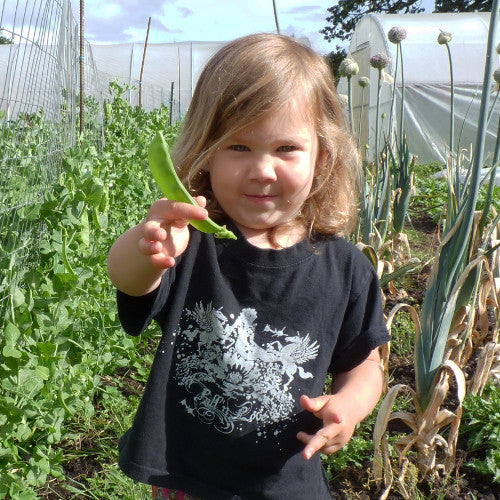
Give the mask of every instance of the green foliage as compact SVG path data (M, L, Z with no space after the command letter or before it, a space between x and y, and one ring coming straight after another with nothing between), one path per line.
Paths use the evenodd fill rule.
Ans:
M434 12L475 12L479 11L484 12L491 12L492 6L492 0L436 0Z
M64 479L63 463L69 459L65 449L76 450L75 441L81 433L87 433L94 425L106 429L102 417L106 415L110 434L115 440L107 450L101 447L99 452L112 464L116 455L116 438L124 429L124 415L131 415L137 402L103 383L116 377L118 370L131 370L137 380L145 380L151 360L151 348L144 340L126 337L116 315L115 292L107 277L106 262L109 247L119 234L140 220L157 193L147 165L147 148L154 134L160 129L171 141L177 131L173 128L167 129L168 111L164 107L149 113L130 107L122 97L122 89L114 84L114 101L107 104L106 145L102 152L85 142L63 153L61 174L53 187L39 203L12 209L12 227L21 227L29 221L43 221L45 229L35 266L26 266L12 295L13 312L0 339L0 427L0 497L36 498L36 492L45 487L50 478ZM1 260L4 268L7 257L4 253ZM98 415L94 409L105 407Z
M320 31L326 40L331 41L337 40L341 41L345 41L350 39L357 23L363 16L369 13L413 13L424 11L420 6L420 0L344 0L336 5L327 9L329 15L326 20L329 24ZM337 46L337 51L342 47Z
M443 209L447 204L447 184L445 179L435 175L443 170L444 164L433 163L431 164L421 165L417 164L415 168L415 189L416 193L413 197L409 211L410 218L417 215L422 212L429 213L437 224L443 214Z
M481 396L475 395L467 395L464 401L464 412L461 429L461 434L466 437L471 452L479 452L483 457L474 459L467 464L480 474L485 476L489 476L493 483L500 483L500 386L491 384L486 387L485 393Z
M325 59L332 71L334 78L336 84L339 81L340 77L339 71L338 71L341 61L346 58L347 54L345 49L340 48L340 49L331 52L325 56Z
M399 311L393 322L391 330L391 350L393 354L399 358L406 358L412 356L414 351L415 331L415 325L409 313L404 311Z
M5 37L5 36L1 34L2 33L2 29L1 31L0 29L0 45L12 44L13 42L11 38Z

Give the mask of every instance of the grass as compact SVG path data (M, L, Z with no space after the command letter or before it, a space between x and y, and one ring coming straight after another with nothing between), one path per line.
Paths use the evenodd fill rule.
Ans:
M413 355L415 336L415 326L409 313L403 310L399 312L393 322L391 332L391 352L395 357L405 359Z

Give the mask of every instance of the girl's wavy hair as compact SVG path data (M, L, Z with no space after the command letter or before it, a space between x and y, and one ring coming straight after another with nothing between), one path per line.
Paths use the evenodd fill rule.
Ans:
M360 171L358 154L336 92L330 68L320 55L291 37L272 34L254 34L237 39L222 47L208 62L199 78L172 155L180 177L193 195L204 195L207 199L207 208L211 217L222 222L225 215L215 199L211 187L209 174L206 170L215 152L227 137L263 118L268 113L289 105L292 99L300 97L304 99L303 108L314 125L319 141L318 155L311 191L294 223L301 222L311 233L343 235L352 230L357 219Z

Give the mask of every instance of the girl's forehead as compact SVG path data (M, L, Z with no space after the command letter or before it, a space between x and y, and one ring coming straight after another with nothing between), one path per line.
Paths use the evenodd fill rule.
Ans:
M291 123L314 127L315 121L313 114L312 108L307 101L304 96L301 95L295 98L292 98L264 113L254 120L250 120L242 119L232 132L243 131L241 132L249 131L265 123L271 122L277 126L286 126Z

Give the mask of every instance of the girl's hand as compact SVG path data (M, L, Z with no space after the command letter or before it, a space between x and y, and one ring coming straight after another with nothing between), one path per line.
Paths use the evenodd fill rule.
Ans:
M299 432L296 437L306 445L302 453L304 458L308 460L318 451L325 454L331 454L341 449L351 438L355 429L356 424L339 404L335 395L326 395L315 398L310 398L305 395L301 397L300 402L303 408L323 420L323 426L315 435L310 435L304 432Z
M195 206L187 203L177 202L163 198L153 203L142 225L142 236L139 242L139 249L142 254L149 257L152 265L159 269L167 269L173 267L175 263L175 258L182 254L187 247L189 240L189 231L187 227L190 219L205 220L209 215L205 208L206 202L204 197L200 196L196 199L200 206Z

